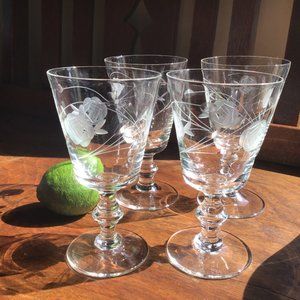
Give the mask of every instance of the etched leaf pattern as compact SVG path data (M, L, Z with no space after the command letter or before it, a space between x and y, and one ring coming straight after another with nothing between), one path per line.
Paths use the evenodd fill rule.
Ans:
M157 97L157 102L154 113L153 118L154 118L161 114L167 110L171 110L171 108L172 102L171 102L169 97L169 93L167 89L167 84L165 80L163 79L161 79L161 81L159 85L159 89Z

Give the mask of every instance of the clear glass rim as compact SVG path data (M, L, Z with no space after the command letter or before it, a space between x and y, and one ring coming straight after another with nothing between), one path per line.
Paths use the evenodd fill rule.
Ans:
M189 68L191 69L187 69L175 70L167 72L167 77L174 80L187 83L200 84L202 84L208 86L221 86L219 85L228 86L266 86L276 84L280 84L284 82L284 78L280 76L268 73L253 71L234 69L228 69L208 68ZM235 83L213 82L208 82L203 80L185 79L177 77L176 74L180 74L180 72L201 72L205 70L210 71L220 71L239 72L266 75L274 77L280 79L277 81L275 81L263 83Z
M281 61L281 63L276 63L277 66L289 66L291 65L291 61L287 59L278 57L265 56L247 55L224 55L222 56L214 56L202 58L201 60L201 64L202 62L208 65L220 65L229 66L227 65L234 66L245 66L260 67L271 66L268 64L263 64L265 63L259 64L231 64L223 63L219 64L219 63L210 62L208 61L213 59L234 58L245 58L264 59Z
M106 82L104 81L126 82L136 81L149 80L153 80L160 79L162 76L160 72L155 71L146 69L131 67L117 67L97 66L67 66L63 67L59 67L50 69L46 72L47 76L58 78L67 79L83 80L90 81L101 81ZM78 76L74 76L60 75L56 73L56 72L64 70L73 69L108 69L106 68L115 69L116 71L125 70L131 70L142 71L147 73L151 76L147 77L143 76L135 78L123 78L125 79L117 78L90 78Z
M104 60L104 62L120 64L129 64L133 66L144 65L162 66L169 65L175 65L185 63L189 62L188 61L188 59L184 57L180 56L173 55L155 54L132 54L127 55L119 55L106 57ZM125 63L120 62L116 62L111 59L117 58L121 58L122 57L127 58L131 58L138 57L136 58L147 57L151 57L156 58L154 57L164 58L177 59L180 60L175 62L155 63L142 63L135 62L137 63L127 62L123 62Z

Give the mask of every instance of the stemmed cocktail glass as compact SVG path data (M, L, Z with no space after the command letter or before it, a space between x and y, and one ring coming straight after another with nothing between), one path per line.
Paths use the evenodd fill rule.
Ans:
M68 247L66 257L68 264L78 272L93 277L113 277L129 273L136 269L147 259L148 249L146 242L139 236L132 232L124 230L115 231L115 227L123 215L115 197L117 191L134 181L139 174L151 121L161 74L154 71L129 68L97 67L66 67L53 69L47 72L57 110L76 178L84 186L97 190L99 194L99 203L93 211L93 218L100 225L100 231L83 234L76 238Z
M272 57L258 56L215 56L201 59L201 68L208 68L235 69L254 71L269 73L281 76L286 80L290 68L291 62L286 59ZM265 204L261 197L249 189L244 188L250 176L255 157L253 157L252 162L247 169L245 168L244 173L236 180L235 185L226 192L226 197L223 198L226 212L229 218L248 218L256 216L263 212ZM199 199L203 196L199 195Z
M169 89L173 103L173 111L182 169L184 179L187 184L204 194L196 211L196 216L200 222L200 227L188 228L177 232L171 236L167 244L167 253L170 263L185 273L202 278L213 279L220 279L229 278L237 275L247 267L251 261L251 255L249 249L239 238L225 231L220 231L220 226L226 221L227 215L224 210L224 205L222 200L224 191L234 187L237 179L244 174L245 170L252 167L253 161L261 146L272 118L284 84L284 78L272 74L242 70L210 69L186 69L167 73Z
M185 68L187 63L187 59L182 57L165 55L122 55L105 58L105 64L108 66L120 66L133 67L158 71L162 74L162 79L159 86L158 98L152 120L146 147L142 166L138 182L125 189L118 192L117 197L120 204L131 209L138 210L150 210L152 211L166 208L175 202L178 198L178 194L174 187L164 182L156 180L154 182L154 177L158 169L153 159L154 155L162 151L166 148L169 138L173 122L170 97L167 90L166 73L171 70L176 70Z

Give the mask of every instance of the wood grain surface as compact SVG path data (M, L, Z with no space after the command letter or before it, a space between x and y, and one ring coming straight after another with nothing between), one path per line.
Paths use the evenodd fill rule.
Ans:
M165 253L165 243L172 233L183 228L197 225L197 221L193 214L196 192L183 182L178 161L158 161L159 170L157 177L175 186L180 194L180 198L174 206L163 211L151 213L126 211L118 227L136 232L144 237L150 247L150 257L142 268L131 274L117 278L95 280L82 277L68 268L64 260L66 248L73 238L80 234L97 228L89 213L82 217L61 217L48 211L38 203L35 194L36 185L47 168L62 159L53 158L15 157L1 156L0 161L0 210L1 214L0 231L0 298L37 299L191 299L299 299L300 292L299 223L300 204L299 177L258 169L254 169L247 187L262 196L266 203L266 210L260 217L246 220L230 220L222 227L245 241L253 253L253 264L239 276L228 280L203 280L189 276L175 269L168 263Z

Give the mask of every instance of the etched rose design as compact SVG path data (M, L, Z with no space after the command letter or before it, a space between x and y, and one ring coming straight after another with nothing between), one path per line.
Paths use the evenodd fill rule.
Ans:
M215 127L218 129L222 128L225 129L234 129L238 127L241 123L242 121L242 117L240 114L233 101L226 101L218 100L210 104L210 110L209 108L210 119Z
M84 147L87 147L93 138L95 134L101 135L109 133L106 130L102 129L106 121L107 109L106 105L97 97L87 97L78 108L71 104L73 111L67 115L64 121L64 126L67 133L69 137L76 145L80 145Z
M64 123L65 129L69 137L74 143L74 144L84 146L82 147L87 147L94 135L94 132L92 124L78 111L72 111L74 112L68 114L64 121Z
M107 108L105 104L97 97L93 97L89 98L85 98L82 105L80 105L79 109L93 125L95 125L103 121L107 114Z
M120 129L120 132L122 135L125 142L130 144L133 143L137 134L133 127L128 124L124 124Z
M104 126L104 125L106 121L104 118L102 121L101 121L97 124L96 125L94 128L94 130L95 134L102 135L109 133L105 130L101 128Z
M120 133L122 134L123 138L126 143L131 144L141 138L141 133L143 129L144 131L145 124L143 121L141 125L140 123L140 126L137 126L137 124L133 124L127 123L123 125L120 129Z
M266 121L264 120L258 120L251 124L248 128L244 130L240 137L239 142L240 145L245 151L250 152L256 149L260 146L263 141L268 126Z

